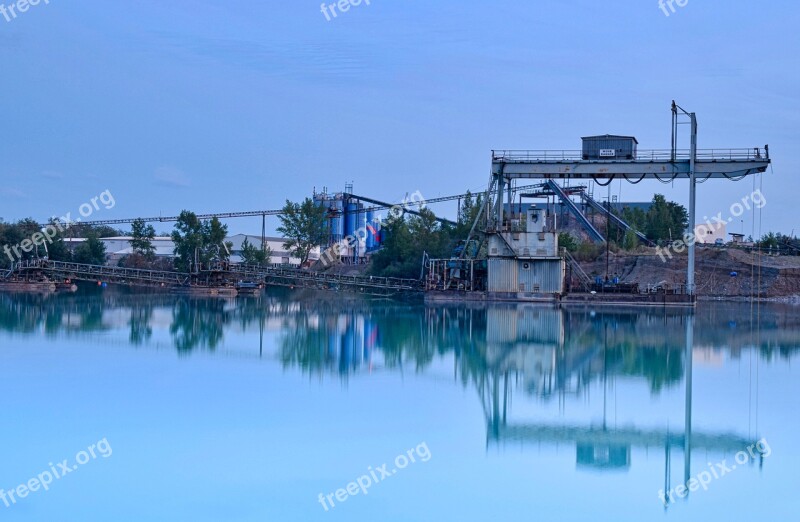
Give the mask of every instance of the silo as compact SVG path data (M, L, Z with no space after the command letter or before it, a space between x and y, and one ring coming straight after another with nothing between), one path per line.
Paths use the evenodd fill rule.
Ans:
M331 210L331 219L330 217L332 242L335 243L341 241L343 236L343 211L342 207L343 203L341 198L335 197L329 201L329 207Z
M367 225L367 215L363 204L359 204L359 212L357 216L357 223L356 234L359 241L359 252L362 254L367 251L367 237L369 233L366 227Z
M353 235L357 228L356 222L358 210L358 203L354 201L348 201L346 207L346 211L344 217L345 224L344 235L349 236Z
M369 251L373 250L375 247L375 225L373 221L374 217L374 211L370 210L366 212L366 250Z
M376 231L375 240L375 247L379 248L385 243L387 235L387 229L384 229L382 225L382 221L378 221L373 225Z

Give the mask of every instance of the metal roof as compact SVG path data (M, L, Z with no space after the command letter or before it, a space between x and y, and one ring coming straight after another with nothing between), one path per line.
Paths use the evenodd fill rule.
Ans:
M582 140L593 139L632 139L635 143L639 143L635 137L631 136L615 135L606 134L602 135L586 136L581 138Z

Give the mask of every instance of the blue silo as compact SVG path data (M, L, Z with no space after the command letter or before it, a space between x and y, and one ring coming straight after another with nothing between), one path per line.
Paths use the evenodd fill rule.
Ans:
M359 204L354 201L348 201L344 218L345 224L344 235L347 236L353 235L357 227L356 222Z
M375 225L373 221L374 217L374 211L366 211L366 250L369 251L373 250L375 247Z
M342 240L344 232L343 221L343 203L342 199L338 197L330 200L331 217L330 221L331 225L332 242L338 242Z

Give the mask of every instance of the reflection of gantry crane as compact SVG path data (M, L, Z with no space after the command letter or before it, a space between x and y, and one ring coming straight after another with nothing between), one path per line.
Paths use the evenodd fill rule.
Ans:
M688 482L691 466L691 452L699 450L729 452L742 451L751 446L758 437L748 438L732 433L713 433L692 431L692 356L694 329L694 315L689 315L684 318L686 331L684 354L685 362L685 422L683 431L675 432L664 428L642 429L632 426L621 428L609 427L606 422L605 389L609 371L603 358L602 381L604 385L603 424L583 426L574 424L564 425L534 422L509 424L507 419L510 403L512 374L533 369L518 367L519 357L510 356L510 351L517 343L509 343L510 339L496 339L495 342L502 342L503 353L487 369L486 373L472 376L484 411L487 427L487 446L491 443L501 445L511 441L516 446L522 443L561 443L576 444L577 465L598 468L621 468L630 466L630 448L635 447L663 447L665 452L664 491L668 491L671 478L671 448L682 448L684 455L684 484ZM550 336L554 353L561 354L556 360L567 364L568 368L556 369L556 373L576 373L586 365L586 358L578 355L570 364L563 356L564 352L576 347L566 348L563 336ZM517 309L499 310L494 319L506 327L512 325L519 319ZM564 325L533 324L528 319L525 323L525 331L564 331ZM541 321L562 323L564 312L559 310L557 314L539 314ZM538 346L528 345L527 350L547 350L547 337L533 339ZM608 339L605 343L586 350L591 357L607 351ZM493 341L487 333L487 354L492 351ZM520 330L514 330L511 335L520 335ZM570 379L561 379L565 384ZM510 313L512 317L501 317ZM759 458L763 465L763 454Z

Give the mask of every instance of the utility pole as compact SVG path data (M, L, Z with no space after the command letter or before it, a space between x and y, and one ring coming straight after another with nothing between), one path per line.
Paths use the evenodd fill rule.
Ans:
M693 112L689 114L691 121L691 141L690 164L690 179L689 224L692 234L692 239L688 247L687 291L689 295L695 295L695 252L696 238L693 237L696 217L696 168L697 146L697 121L695 113Z
M696 216L696 170L697 148L697 121L695 112L689 113L672 101L672 151L671 156L674 169L677 158L677 141L678 110L690 118L690 129L691 140L689 174L690 185L689 204L689 225L691 228L691 240L688 246L687 291L688 295L694 295L696 291L695 284L695 251L696 238L694 238L694 232Z

